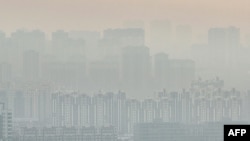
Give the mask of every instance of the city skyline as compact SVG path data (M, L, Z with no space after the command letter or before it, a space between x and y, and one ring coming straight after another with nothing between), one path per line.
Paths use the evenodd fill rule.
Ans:
M164 0L32 0L0 0L0 141L167 141L223 141L223 124L250 124L250 35L249 0L187 0Z

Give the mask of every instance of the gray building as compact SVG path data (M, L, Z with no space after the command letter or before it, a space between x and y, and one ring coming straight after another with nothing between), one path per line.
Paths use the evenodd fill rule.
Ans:
M169 59L167 54L163 53L159 53L155 55L154 62L154 63L155 83L157 88L160 89L165 88L163 89L172 90L176 90L174 91L184 88L188 88L193 80L195 79L195 62L191 60L177 59Z
M40 60L39 53L33 50L28 50L30 51L25 51L23 54L23 76L25 80L32 81L38 80L40 71Z
M122 79L125 86L132 89L145 88L150 81L151 75L151 61L149 52L149 48L144 46L131 46L123 48L122 53Z

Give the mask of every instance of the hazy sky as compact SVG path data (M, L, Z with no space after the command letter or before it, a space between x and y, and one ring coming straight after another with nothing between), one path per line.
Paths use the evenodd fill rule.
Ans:
M168 19L175 24L190 24L197 30L205 29L209 27L218 26L225 26L234 25L244 30L248 31L250 26L250 0L0 0L0 29L8 32L13 31L18 28L24 28L31 29L38 28L47 31L52 31L58 29L72 30L77 29L102 29L108 27L119 27L123 21L137 19L147 21L158 19Z

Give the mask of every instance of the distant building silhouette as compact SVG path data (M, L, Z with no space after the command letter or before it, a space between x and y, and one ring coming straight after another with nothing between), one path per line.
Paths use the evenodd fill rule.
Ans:
M123 48L122 53L122 79L126 87L133 89L145 88L150 81L151 73L151 61L149 53L149 48L148 48L144 46L131 46Z
M35 51L31 50L24 52L23 55L23 75L24 79L31 81L38 80L40 71L40 60L39 53Z
M195 64L193 61L189 60L185 60L169 59L167 54L163 53L159 53L155 55L154 62L154 63L155 83L157 88L160 89L165 88L169 90L175 90L183 88L188 88L193 80L195 79Z
M104 30L103 35L103 37L100 42L100 50L101 48L104 56L120 56L123 47L132 46L144 46L145 44L145 39L144 30L140 28L126 28L122 29L110 29Z
M3 82L11 82L12 78L12 68L10 64L6 63L1 63L0 66L0 83Z

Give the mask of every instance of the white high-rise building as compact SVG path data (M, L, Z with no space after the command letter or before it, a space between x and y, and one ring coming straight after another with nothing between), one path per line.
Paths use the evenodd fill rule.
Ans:
M8 110L5 108L5 104L4 103L0 103L0 141L6 141L11 140L12 136L12 112Z
M91 125L92 117L90 116L92 111L91 110L91 98L88 96L84 94L80 94L76 92L63 93L61 92L57 92L53 94L52 95L52 114L53 126L58 127L65 126L69 127L76 126L81 126L79 127L85 126L89 126Z
M141 122L140 116L141 112L141 102L137 100L133 99L129 99L126 101L126 105L127 121L127 133L132 134L134 131L134 125L140 122Z
M23 94L20 94L20 97L16 93L16 98L22 98L24 99L15 99L15 102L16 104L25 102L24 103L24 104L25 105L20 105L20 109L22 109L22 106L24 106L24 117L31 120L38 121L41 125L45 126L46 125L51 124L52 109L50 108L52 107L51 94L49 86L47 86L43 85L38 88L33 88L29 86L28 85L29 88L24 89ZM18 105L15 105L16 108ZM20 111L16 111L14 112L18 112Z
M155 100L151 99L147 99L143 101L142 104L142 115L143 121L141 122L152 122L156 119L157 115L157 102Z

